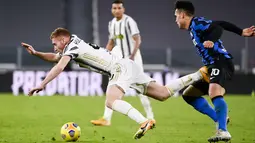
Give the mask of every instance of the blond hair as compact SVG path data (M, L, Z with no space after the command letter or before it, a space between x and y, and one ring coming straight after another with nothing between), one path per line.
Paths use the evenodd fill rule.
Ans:
M71 37L71 35L69 31L67 29L59 27L59 28L56 29L51 33L50 38L51 39L55 38L59 36L66 36Z

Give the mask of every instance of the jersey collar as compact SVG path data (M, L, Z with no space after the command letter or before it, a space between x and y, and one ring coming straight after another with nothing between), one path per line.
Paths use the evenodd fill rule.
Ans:
M189 29L187 30L191 31L192 25L192 23L195 17L192 17L192 18L189 24Z

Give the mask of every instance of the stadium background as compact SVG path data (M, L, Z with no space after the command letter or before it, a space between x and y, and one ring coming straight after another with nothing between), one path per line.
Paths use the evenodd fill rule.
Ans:
M57 27L67 27L71 32L76 34L86 41L96 43L102 46L106 46L108 35L108 22L113 18L110 11L111 5L111 1L107 0L53 0L55 1L47 0L41 1L27 0L23 1L13 0L4 0L0 2L0 15L1 19L0 28L1 33L0 38L0 61L1 79L7 81L12 81L12 71L19 70L40 70L45 71L49 70L52 65L28 54L20 45L22 41L32 44L38 51L53 51L51 43L49 39L50 32ZM196 71L201 65L201 59L198 57L190 39L188 32L179 30L176 25L173 13L174 9L173 0L162 0L158 1L154 0L149 1L141 0L125 0L126 13L132 16L137 22L141 32L142 40L141 50L146 71L151 72L160 72L165 71L176 72L181 75ZM243 38L231 33L225 31L222 38L226 48L229 51L234 55L235 66L239 75L230 85L228 85L230 93L250 93L254 88L253 84L255 69L255 38ZM196 14L217 20L224 20L232 22L241 27L246 27L255 23L253 6L255 2L252 0L238 1L240 0L226 1L217 0L215 1L207 1L193 0L196 7ZM11 92L11 84L6 85L1 88L0 92ZM244 86L240 88L236 88L240 85ZM73 66L74 71L77 66ZM250 75L248 79L246 75Z
M105 101L104 91L107 84L107 77L72 66L47 86L45 91L39 93L39 96L29 97L25 96L29 90L41 81L52 65L28 54L24 48L20 47L20 42L26 42L33 45L38 51L53 51L49 35L57 27L64 27L88 42L94 42L102 46L106 45L108 36L107 25L112 16L110 11L112 0L0 0L0 111L0 143L46 143L63 142L59 133L60 128L65 122L73 121L79 124L82 130L80 142L90 143L130 143L134 142L132 137L138 126L136 123L122 115L113 113L112 126L103 128L92 126L89 121L102 115ZM146 72L159 82L163 84L182 75L196 71L201 65L201 59L197 56L188 32L179 30L174 19L174 0L125 0L126 13L130 15L137 21L142 37L141 49ZM231 121L228 128L232 135L232 143L255 143L255 91L255 69L255 38L244 38L225 31L222 38L227 49L234 55L237 73L233 80L226 85L228 94L225 98L229 107L229 114ZM205 143L209 137L215 133L215 125L209 118L192 109L181 97L169 99L163 103L151 99L151 102L157 123L157 128L147 133L145 137L138 143ZM192 0L196 7L196 14L213 19L230 21L243 28L255 24L254 13L255 0ZM126 100L143 113L143 108L138 98L130 97L125 97ZM134 96L136 92L130 91L129 95ZM207 101L211 101L206 95Z

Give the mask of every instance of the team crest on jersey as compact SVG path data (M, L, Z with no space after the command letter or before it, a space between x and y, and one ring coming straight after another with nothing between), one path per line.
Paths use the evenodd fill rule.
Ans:
M117 35L116 36L115 34L114 39L121 39L121 40L125 37L121 34Z
M193 44L196 46L198 44L195 39L192 39Z

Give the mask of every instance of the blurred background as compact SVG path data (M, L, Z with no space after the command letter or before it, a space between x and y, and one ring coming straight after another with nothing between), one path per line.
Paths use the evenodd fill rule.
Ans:
M105 102L105 92L108 82L108 77L79 68L72 64L55 79L48 84L44 90L32 97L27 97L29 90L39 85L53 65L27 53L20 43L25 42L33 45L36 50L44 52L54 52L53 47L49 38L52 31L58 27L66 28L86 41L105 47L108 40L108 23L113 17L111 13L112 0L0 0L0 143L58 143L63 142L58 130L64 123L72 121L78 124L82 129L80 143L117 143L122 142L133 143L133 133L137 130L138 124L120 114L114 114L111 127L103 128L93 126L89 121L102 116ZM137 23L142 37L141 52L144 64L145 72L161 84L166 84L179 77L197 70L202 66L201 58L197 54L190 37L189 32L179 29L175 23L174 10L175 0L123 0L127 15L131 16ZM255 38L246 38L224 31L222 39L226 48L234 57L236 73L231 82L227 82L225 87L228 95L224 97L228 104L228 115L231 121L227 126L233 138L232 143L255 143L255 83ZM176 143L205 143L209 137L215 133L215 122L194 110L176 93L177 98L171 98L163 103L150 99L157 124L157 128L146 135L139 143L165 143L169 142ZM214 20L223 20L231 22L242 28L248 27L255 24L255 0L191 0L196 8L196 15L205 17ZM125 96L132 96L123 99L130 103L141 112L145 113L138 98L132 97L137 95L134 90L130 90ZM208 95L204 97L210 101Z
M108 23L113 17L111 13L111 6L112 0L13 0L0 0L0 29L1 33L0 38L0 68L3 74L9 71L22 70L49 70L53 65L43 61L36 57L30 56L20 45L21 42L26 42L34 46L35 50L47 52L53 51L49 35L56 27L65 27L78 36L88 42L93 42L104 47L107 43L108 39ZM124 0L124 6L126 9L126 13L135 19L140 30L142 39L141 50L145 69L149 71L153 70L162 71L168 70L177 72L180 74L186 74L196 70L203 65L200 58L197 54L190 39L189 33L186 31L179 30L175 22L174 11L174 0ZM215 0L211 1L207 0L191 0L194 4L196 8L196 15L205 17L214 20L223 20L231 22L242 28L248 27L255 24L254 11L255 0L235 0L229 1ZM246 38L224 31L222 39L226 48L234 57L235 67L238 73L249 76L255 74L255 38ZM247 78L251 81L251 77Z

